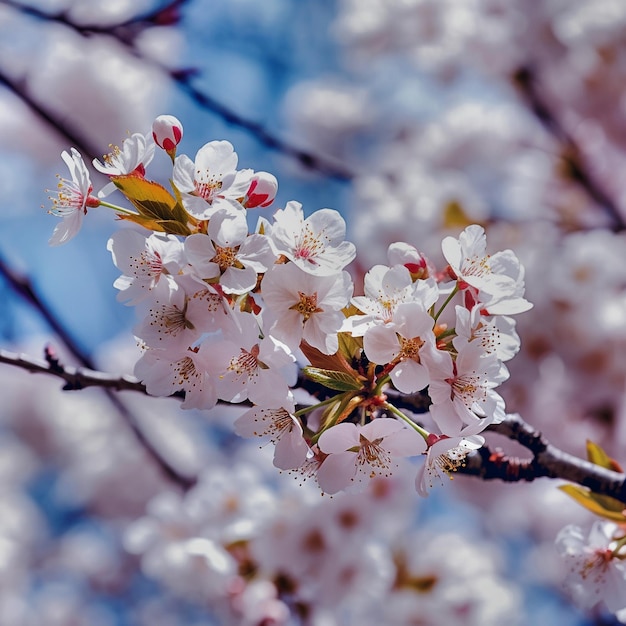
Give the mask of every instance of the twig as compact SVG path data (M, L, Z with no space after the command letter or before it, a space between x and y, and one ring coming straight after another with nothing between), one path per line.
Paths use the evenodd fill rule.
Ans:
M102 387L109 400L130 428L137 440L166 476L184 489L188 489L195 484L195 479L181 474L165 460L144 433L136 417L115 393L119 386L131 385L130 379L124 383L124 376L116 382L109 376L96 371L92 361L80 348L39 296L28 278L17 273L0 257L0 273L15 292L26 300L46 321L77 360L82 364L84 368L69 368L60 364L49 350L46 355L47 360L42 362L20 355L14 355L10 352L2 351L1 362L13 364L32 372L41 371L60 377L75 388L94 386ZM102 384L96 382L99 377Z
M166 74L192 99L201 106L219 117L228 124L244 129L256 138L260 143L293 159L308 169L316 171L330 178L345 182L354 178L355 174L343 164L329 157L322 157L296 147L272 134L261 124L236 113L213 97L201 91L193 85L192 77L198 73L194 69L172 70L155 60L146 58L137 49L134 43L136 35L147 26L159 22L159 16L166 11L177 9L183 2L173 2L164 9L159 9L153 13L142 15L117 25L104 27L93 25L80 25L72 22L64 12L55 14L47 13L33 7L24 7L10 0L0 0L0 4L4 4L36 18L62 24L85 37L96 35L105 35L113 38L127 47L132 54ZM47 121L59 129L61 133L70 138L76 136L64 125L57 122L50 113L45 111L24 94L25 101ZM22 98L22 92L5 77L3 81ZM77 147L83 142L72 140ZM96 154L91 150L86 150L87 154Z
M605 191L595 178L585 162L582 150L576 141L566 129L541 95L538 85L537 73L529 65L518 68L513 77L513 82L517 86L532 112L543 125L557 140L563 147L562 157L568 169L568 174L607 215L612 220L614 231L620 231L626 229L626 219L614 201Z
M129 376L117 376L86 368L63 365L53 356L49 348L46 348L46 360L36 359L24 354L20 354L0 349L0 363L11 365L18 367L32 373L43 373L58 377L65 381L63 390L79 390L91 387L96 387L118 391L127 390L137 391L145 394L146 390L143 384L133 377Z

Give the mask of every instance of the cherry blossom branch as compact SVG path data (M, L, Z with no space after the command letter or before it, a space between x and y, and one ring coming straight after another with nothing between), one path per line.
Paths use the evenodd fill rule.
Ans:
M583 152L577 142L566 129L540 93L537 74L532 66L527 65L519 68L515 73L513 79L532 112L542 124L556 139L563 147L562 157L568 169L568 174L607 215L612 220L614 231L620 231L626 229L626 219L614 201L595 178L585 162Z
M563 451L548 442L542 434L515 415L509 415L503 422L488 427L489 431L495 432L518 442L529 450L533 456L527 460L507 456L486 446L469 454L466 465L458 470L462 473L478 477L484 480L501 480L507 482L531 481L543 477L563 479L587 487L596 493L607 495L626 503L626 475L611 471ZM82 367L78 368L62 365L50 351L46 351L46 360L40 360L0 349L0 362L17 367L33 373L44 373L58 377L65 381L64 390L77 390L89 387L101 387L109 391L131 390L147 395L145 386L132 376L117 376ZM176 475L176 482L191 486L189 479ZM153 450L140 431L135 431L147 448ZM414 406L422 410L424 406L420 396ZM406 396L406 407L412 406L411 396Z
M147 58L137 50L134 41L137 35L146 27L150 25L167 23L172 24L179 20L178 10L186 0L176 0L165 7L116 25L105 26L75 24L64 12L55 14L47 13L33 7L24 7L10 0L0 0L0 4L6 5L37 18L62 24L72 29L84 37L95 35L105 35L113 38L124 45L135 57L167 74L173 82L195 102L208 111L216 115L229 125L244 129L257 139L261 144L298 162L306 168L342 182L349 181L356 175L342 163L327 156L316 155L296 147L272 134L262 125L235 112L211 96L201 91L193 85L193 77L199 73L194 69L173 70L153 59ZM44 119L71 140L80 151L85 142L72 138L76 135L62 123L33 102L24 92L24 100ZM6 77L0 79L21 98L23 90L9 82ZM99 151L85 150L84 154L95 155Z
M532 458L522 459L505 455L499 451L492 451L487 445L470 453L465 466L458 470L462 473L479 477L485 480L497 479L508 482L532 481L539 477L560 478L587 487L593 492L609 496L626 503L626 474L614 472L563 451L548 442L543 435L525 422L518 415L508 415L502 423L490 425L487 430L498 433L518 442L532 453Z

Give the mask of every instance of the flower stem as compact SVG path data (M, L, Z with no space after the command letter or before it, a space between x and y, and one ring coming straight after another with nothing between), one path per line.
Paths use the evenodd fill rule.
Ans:
M443 311L450 302L454 296L459 292L458 283L454 288L453 290L446 299L440 308L434 316L434 321L436 322L442 313Z
M414 422L392 404L387 402L383 406L404 421L415 430L426 440L427 440L430 434L429 432Z
M379 396L381 393L382 387L390 382L390 375L386 374L380 378L376 383L376 384L372 393L373 396Z
M318 408L328 405L341 399L340 396L345 394L340 394L330 397L323 401L313 405L304 407L294 412L294 417L299 417Z
M123 213L129 215L139 215L139 214L128 209L112 204L102 200L100 200L100 205L103 206L110 208L114 210L119 213Z

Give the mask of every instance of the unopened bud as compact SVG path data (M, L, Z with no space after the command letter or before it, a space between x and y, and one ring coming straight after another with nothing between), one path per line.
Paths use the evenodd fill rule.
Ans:
M176 147L181 140L183 135L183 130L182 123L175 117L171 115L160 115L154 121L152 125L152 132L155 143L169 154L173 160L176 151Z
M277 180L273 175L266 172L256 172L253 176L249 187L243 202L243 204L246 208L267 207L272 203L276 195L278 186Z
M416 248L408 244L401 242L391 243L388 249L388 258L390 265L404 265L409 271L413 280L428 278L431 273L428 261Z

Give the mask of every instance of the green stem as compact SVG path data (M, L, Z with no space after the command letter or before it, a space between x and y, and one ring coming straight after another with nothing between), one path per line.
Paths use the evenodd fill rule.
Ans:
M427 440L430 433L426 430L414 422L392 404L387 402L384 406L387 409L404 421L415 430L426 440Z
M434 321L436 322L442 313L443 311L450 302L454 296L458 293L459 289L458 288L458 283L453 290L446 299L439 310L434 316Z
M299 410L294 412L294 417L299 417L318 408L328 405L339 400L342 393L337 395L329 398L319 403L309 406L303 408Z
M102 200L100 200L100 206L104 206L112 209L119 213L123 213L129 215L140 215L137 213L127 209L107 202Z
M379 396L381 393L382 387L390 382L390 377L387 373L386 375L382 376L377 382L372 393L373 396Z
M334 415L325 425L320 431L311 438L311 444L316 443L324 432L336 424L337 420L354 396L355 392L344 392L344 393L334 397L333 400L337 400L339 397L343 396L337 407L334 410Z
M446 338L450 336L456 336L456 331L454 327L453 327L437 335L437 340L441 339Z

